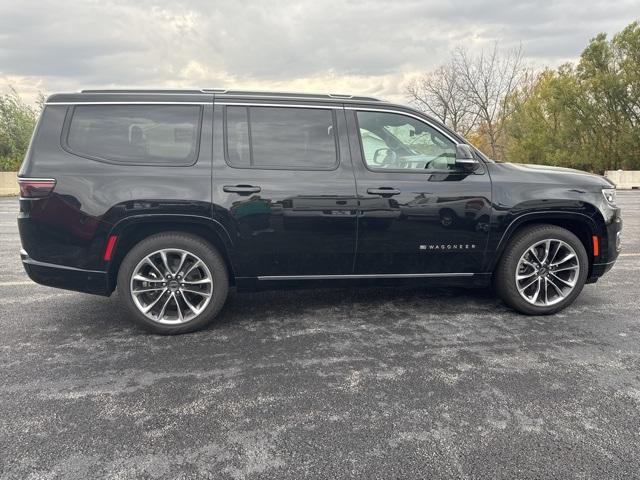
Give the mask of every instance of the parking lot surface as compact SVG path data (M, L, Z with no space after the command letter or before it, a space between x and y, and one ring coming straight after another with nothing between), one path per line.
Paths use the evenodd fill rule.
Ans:
M151 336L128 323L115 298L101 298L31 284L20 266L16 199L0 198L0 478L248 478L300 479L307 478L639 478L640 472L640 192L619 192L625 224L623 254L611 272L594 285L588 285L573 306L551 317L524 317L507 309L487 291L394 288L268 292L232 295L216 323L203 332L175 337Z

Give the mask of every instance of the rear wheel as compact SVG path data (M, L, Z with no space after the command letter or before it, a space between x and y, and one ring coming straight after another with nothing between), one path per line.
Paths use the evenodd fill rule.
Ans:
M189 332L202 328L213 320L223 305L228 293L228 274L223 258L214 247L199 237L179 232L169 232L151 236L140 242L126 255L119 269L117 288L119 297L134 320L149 330L161 334L175 334Z
M572 232L554 225L535 225L518 232L507 247L495 273L495 283L497 292L506 304L522 313L535 315L552 314L571 304L583 289L588 273L588 257L583 244Z

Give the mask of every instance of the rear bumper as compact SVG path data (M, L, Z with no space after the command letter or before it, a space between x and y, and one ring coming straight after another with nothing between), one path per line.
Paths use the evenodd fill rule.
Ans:
M22 259L23 265L29 277L35 282L47 286L69 290L105 296L109 296L111 292L109 288L109 285L107 272L81 269L37 261L30 258L23 249L20 254Z

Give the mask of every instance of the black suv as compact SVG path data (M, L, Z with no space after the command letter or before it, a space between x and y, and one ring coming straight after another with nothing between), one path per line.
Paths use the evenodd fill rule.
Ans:
M223 306L230 286L242 289L420 282L440 286L487 286L492 284L506 304L525 314L551 314L571 304L586 283L594 282L610 269L620 250L621 217L615 202L615 186L601 177L567 169L509 164L490 160L450 129L419 111L367 97L246 92L211 89L182 91L134 90L97 90L49 96L19 174L21 192L19 222L24 267L32 279L41 284L107 296L115 290L133 319L156 332L168 334L196 330L211 321Z

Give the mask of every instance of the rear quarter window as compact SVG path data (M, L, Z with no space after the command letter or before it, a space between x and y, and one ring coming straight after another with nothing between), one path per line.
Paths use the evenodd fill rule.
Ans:
M197 105L77 105L72 108L63 139L63 145L70 153L96 160L123 164L185 166L194 164L198 154L202 111L202 107Z

